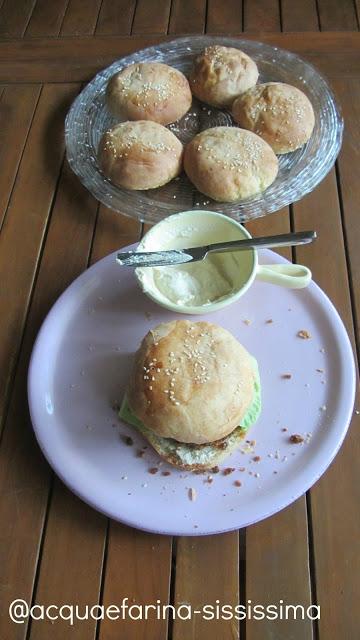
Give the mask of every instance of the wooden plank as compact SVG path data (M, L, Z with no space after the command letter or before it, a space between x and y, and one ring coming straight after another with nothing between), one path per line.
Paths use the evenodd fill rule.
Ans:
M103 602L105 606L117 602L121 603L123 597L129 597L130 603L151 604L160 599L163 604L168 603L171 565L171 537L149 535L110 521L108 550L103 583ZM92 261L98 260L105 255L123 246L131 244L140 238L141 224L132 218L126 217L101 205L97 224L92 253ZM167 621L153 618L137 622L128 619L120 622L122 633L129 639L164 640L167 636ZM110 640L118 637L118 626L113 622L106 620L100 624L99 640Z
M306 611L311 603L311 593L309 569L306 500L304 496L283 511L247 529L246 544L246 600L264 605L277 604L282 601L286 604L302 605ZM248 620L246 626L246 640L261 640L272 637L278 640L312 640L313 636L311 620L298 618L286 620Z
M177 541L176 560L176 571L174 595L174 606L184 603L190 604L193 610L200 610L203 605L210 603L214 604L218 598L224 603L235 606L239 601L239 535L238 530L224 535L197 538L181 537ZM234 620L205 620L201 615L193 614L191 620L174 619L172 627L172 640L203 640L212 638L231 639L239 638L239 623ZM208 20L207 27L208 33L216 18L218 24L226 25L233 24L234 15L231 22L225 3L225 11L221 11L219 6L212 2L208 4Z
M242 31L243 27L243 0L229 0L228 2L224 2L221 0L208 0L207 21L206 30L210 33L238 33Z
M360 0L354 0L355 5L355 9L357 18L358 25L359 31L360 29Z
M43 89L28 138L0 237L0 280L2 284L0 304L0 426L2 420L7 394L12 378L19 350L26 314L41 248L63 157L63 124L65 113L74 94L74 87L53 85ZM44 147L44 138L47 143Z
M355 5L353 0L341 0L341 3L337 0L317 0L319 13L320 27L322 31L334 31L357 30L358 28Z
M104 587L103 601L104 607L117 602L121 604L124 598L128 598L128 605L137 605L156 604L158 600L163 606L169 602L171 562L171 553L172 537L166 536L154 535L135 530L115 522L111 522ZM147 620L133 620L128 617L121 621L121 636L129 640L167 640L168 619L157 619L155 613L151 613ZM119 636L119 625L108 619L100 623L99 640L117 640Z
M25 145L40 91L40 87L33 85L24 85L20 86L12 86L5 88L0 100L0 164L1 168L0 177L0 229L2 225L22 154Z
M65 38L52 38L26 39L0 42L0 83L27 82L70 82L85 81L92 77L98 70L110 64L113 60L145 47L173 38L173 34L166 36L160 34L144 36L108 36ZM322 33L287 33L282 34L256 33L246 33L247 38L260 40L266 43L294 51L317 66L321 71L330 77L358 77L360 73L360 33L340 33L336 34Z
M133 34L158 34L167 33L171 4L171 0L137 0L132 31Z
M61 27L60 36L91 35L94 33L98 17L101 4L101 0L69 0L63 22Z
M206 0L172 0L171 11L169 25L169 34L190 34L203 33L205 20L206 8Z
M289 603L301 604L307 607L311 602L311 595L308 552L308 533L306 500L303 496L291 506L270 518L248 528L246 534L246 557L245 561L246 573L246 599L256 603L267 604L283 600ZM312 640L311 622L291 620L285 621L264 619L260 621L246 620L246 640L261 640L266 637L274 637L278 640ZM290 222L289 209L285 208L279 212L251 222L247 226L253 235L266 235L290 232ZM265 30L281 29L279 5L272 4L268 12L267 2L256 9L251 5L253 22L245 20L245 28L250 29L260 22ZM292 256L290 247L277 251L290 260Z
M302 497L285 510L262 522L249 527L246 534L246 599L262 604L275 603L282 599L288 603L302 604L306 608L311 602L310 577L309 573L306 498ZM276 637L276 640L311 640L312 632L310 621L288 620L265 620L259 621L247 620L246 629L247 640L261 640L267 637ZM281 211L253 221L246 225L252 235L266 235L290 232L289 210L286 208ZM291 248L276 251L291 260Z
M300 2L293 2L293 0L281 0L282 28L284 32L303 31L319 31L319 23L316 2L316 0L303 0Z
M279 211L266 216L255 219L246 223L246 227L253 236L268 235L287 233L291 230L290 225L289 208L285 207ZM291 261L291 248L286 247L274 250Z
M244 31L249 32L258 31L256 32L276 31L280 30L280 7L279 0L258 0L255 2L250 2L245 0L244 9Z
M132 25L136 4L136 0L123 0L120 2L115 2L112 0L103 0L100 11L98 22L96 28L96 34L103 35L110 35L117 34L121 35L130 33Z
M85 611L85 606L96 604L99 600L106 527L106 518L92 509L71 493L56 479L54 494L49 515L41 560L35 603L48 606L56 602L78 605L81 611ZM58 619L55 624L48 620L32 621L29 640L61 640L69 634L69 621ZM85 638L95 638L97 622L89 616L89 620L76 621L70 631L72 640L81 640Z
M4 0L0 9L0 38L15 38L22 37L25 31L33 9L36 0L17 0L15 3L14 0Z
M67 6L68 0L58 0L54 1L44 0L37 0L25 33L25 37L34 37L57 36L59 33L62 22Z
M360 503L360 487L357 477L357 469L360 452L358 433L360 428L360 417L354 414L352 425L339 454L325 474L311 490L311 506L317 600L321 608L321 618L318 623L320 640L339 637L346 638L356 638L360 627L360 611L358 605L358 595L360 588L360 513L356 506ZM316 245L297 249L298 261L304 260L313 272L314 279L325 291L336 306L347 328L353 344L353 326L346 264L336 184L335 172L333 170L315 191L294 206L294 213L296 230L315 227L319 235ZM344 616L344 609L352 613ZM358 397L356 407L360 407Z
M29 360L35 337L48 310L67 285L85 268L91 243L97 204L65 165L59 186L29 314L0 449L0 516L2 524L0 528L0 562L1 570L0 611L4 614L0 619L0 637L15 640L24 640L26 633L26 625L16 625L11 622L7 614L9 603L16 598L23 598L30 603L31 599L49 492L51 472L36 443L28 415L26 383ZM43 140L38 130L44 131L44 124L53 115L54 101L57 106L70 97L69 89L65 87L45 92L39 105L33 126L37 139ZM36 155L36 145L33 145L35 174L29 177L29 184L33 184L38 194L36 202L39 216L46 217L48 212L48 203L40 188L44 178L42 166ZM53 581L57 580L57 573L72 572L72 565L78 566L66 546L61 549L61 568L57 562L56 547L52 547L53 567ZM53 120L52 134L47 137L47 144L52 151L59 143L57 130L59 124ZM73 525L63 518L66 532L79 521L80 511L77 520L72 510L69 514L75 520ZM83 541L85 535L93 536L93 529L87 532L82 519ZM24 228L25 217L18 221L17 230ZM40 572L39 585L41 589L44 580ZM52 638L57 625L50 629ZM94 526L94 521L88 520L89 525ZM32 211L31 216L35 225L35 217ZM7 336L1 333L2 342ZM81 549L76 549L76 553L82 554ZM46 568L46 552L43 560ZM21 247L17 253L22 256ZM63 241L71 237L71 242ZM59 602L56 596L53 603Z
M234 605L239 602L239 534L237 530L223 535L198 538L180 537L177 542L174 605L185 603L190 604L194 610L200 610L203 605L213 603L220 597L223 603ZM172 632L172 640L203 640L211 638L234 639L239 638L239 623L234 620L217 620L207 621L201 615L193 614L190 620L182 620L178 618L173 621ZM221 11L219 6L214 2L208 3L207 22L206 28L208 32L215 23L225 25L229 23L229 16L227 11Z
M124 215L118 212L112 210L100 204L95 236L91 256L91 263L93 263L110 253L139 240L141 232L141 223L135 219Z
M171 537L147 535L111 521L110 527L106 569L104 580L103 602L105 606L115 602L121 602L123 597L140 604L155 603L158 598L164 604L168 603L171 557ZM116 249L134 242L140 236L141 224L101 205L99 212L99 216L91 259L95 260ZM156 620L152 618L146 621L136 623L130 620L121 621L122 631L127 638L146 638L159 640L166 638L167 620ZM108 620L100 624L99 640L118 638L118 627Z
M360 191L358 176L354 168L359 166L360 137L358 125L360 117L360 80L336 80L333 85L342 107L343 114L346 125L344 131L344 139L338 162L343 210L343 219L349 263L349 268L355 314L358 324L360 317L360 255L359 251L360 241L359 211Z
M204 605L208 604L215 606L216 601L235 607L239 601L239 551L238 532L231 532L220 535L201 537L181 537L178 542L175 588L175 606L184 603L192 605L193 610L201 610ZM211 639L232 640L239 638L239 623L235 620L207 620L201 615L193 614L190 620L175 619L173 625L173 640L207 640Z

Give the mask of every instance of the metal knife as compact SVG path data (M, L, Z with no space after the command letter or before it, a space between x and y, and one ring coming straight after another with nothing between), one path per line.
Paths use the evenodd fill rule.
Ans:
M241 250L260 247L265 248L300 245L310 243L316 239L317 235L315 231L299 232L254 238L244 239L212 244L200 247L184 248L185 249L145 252L140 252L134 251L118 253L116 260L121 266L138 267L146 267L169 266L185 263L200 261L204 259L210 253L217 253Z

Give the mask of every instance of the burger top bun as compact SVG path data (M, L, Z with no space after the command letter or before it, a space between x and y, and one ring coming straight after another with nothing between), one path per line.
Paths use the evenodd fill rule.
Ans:
M129 406L139 420L156 434L165 438L171 438L184 443L204 444L214 442L228 435L240 424L254 398L255 373L251 356L232 334L217 325L206 322L192 322L187 319L161 324L150 330L143 340L137 352L128 390Z

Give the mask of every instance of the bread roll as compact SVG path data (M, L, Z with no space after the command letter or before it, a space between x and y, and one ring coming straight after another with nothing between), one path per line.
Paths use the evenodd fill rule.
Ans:
M123 122L105 133L101 139L98 151L98 158L100 166L105 175L115 184L121 187L132 190L142 190L155 188L164 185L181 172L182 163L183 146L176 136L170 131L161 125L150 121Z
M239 49L215 45L207 47L203 53L197 57L190 78L190 84L193 94L202 101L216 107L223 108L230 107L237 96L256 84L259 75L256 63L246 54Z
M130 408L143 425L159 436L174 439L178 442L200 444L214 442L230 434L241 422L253 400L255 392L255 374L251 356L232 334L219 326L205 322L193 322L185 320L159 324L145 336L137 353L128 391L128 400Z
M192 97L188 80L180 71L165 64L154 62L132 64L113 76L109 81L106 92L106 99L109 110L118 118L128 120L150 120L164 125L175 122L183 116L191 107Z
M258 136L248 131L234 127L215 127L204 131L194 137L192 141L186 146L184 156L184 167L187 175L199 191L219 202L233 202L250 197L265 190L275 179L278 171L278 161L270 146Z
M240 96L235 101L232 108L232 114L236 122L242 127L250 130L263 138L272 148L276 154L284 154L296 150L305 144L311 136L315 122L314 112L311 103L305 94L295 87L282 83L267 83L257 85Z

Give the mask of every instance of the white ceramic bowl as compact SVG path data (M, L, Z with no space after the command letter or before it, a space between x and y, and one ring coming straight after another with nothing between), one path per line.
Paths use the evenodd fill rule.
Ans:
M282 264L263 266L258 264L258 255L255 249L212 254L200 262L167 267L149 268L136 268L135 273L139 284L146 295L161 306L178 313L193 314L202 314L216 311L238 300L248 289L256 277L269 282L291 288L303 288L311 281L311 271L302 265ZM252 237L241 224L222 214L204 210L193 210L179 213L166 218L151 228L138 245L137 251L150 251L187 248ZM177 280L178 292L170 291L169 282L173 284L175 271ZM196 296L191 300L191 292L196 290ZM187 290L183 289L186 283Z

